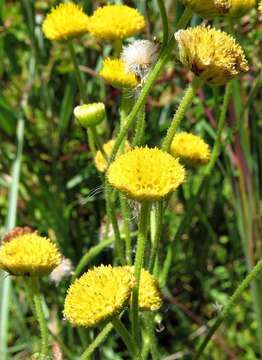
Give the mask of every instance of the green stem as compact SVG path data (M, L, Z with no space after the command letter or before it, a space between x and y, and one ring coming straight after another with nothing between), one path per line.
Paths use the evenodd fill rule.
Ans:
M114 317L111 321L115 329L120 336L124 342L131 356L135 359L139 359L140 357L137 351L136 345L132 337L121 321L116 317Z
M37 318L39 324L41 337L41 347L40 351L41 359L44 360L47 358L48 354L48 330L47 325L44 314L42 303L41 295L39 287L39 278L37 277L31 277L28 281L30 287L32 292L34 305L35 307L35 314Z
M80 358L80 360L89 360L93 352L101 345L113 328L113 325L110 323L108 323L103 329L96 337L88 347L85 351Z
M80 92L80 96L83 103L88 103L88 99L86 94L84 82L81 74L79 66L74 47L72 40L68 41L68 47L73 65L78 86ZM94 140L94 135L91 129L87 129L88 139L88 145L90 149L92 156L94 157L96 153L95 145Z
M109 239L104 240L100 243L90 248L88 252L82 257L77 266L75 270L74 274L72 278L72 282L76 280L76 279L82 272L85 267L86 269L86 267L91 260L92 259L102 252L104 249L112 244L114 240L111 238Z
M79 89L81 98L84 103L87 103L88 101L83 80L81 74L78 63L74 47L72 40L68 41L68 46L71 58L73 64L77 82L78 84Z
M218 124L215 143L213 148L210 160L206 168L205 169L204 173L207 177L210 174L214 167L220 154L222 141L222 133L225 123L228 106L230 99L232 88L232 83L228 82L226 86L226 88L222 106L222 108L219 119Z
M165 47L166 46L168 42L169 32L169 28L168 19L165 7L164 2L163 0L157 0L158 6L159 8L162 21L163 33L163 47Z
M201 344L194 359L195 360L200 359L200 357L203 353L210 340L216 331L225 319L230 313L231 310L235 305L244 291L261 271L262 271L262 260L260 260L252 270L246 277L239 286L233 294L230 299L228 303L224 308L223 310L217 318L217 319L208 332L205 338Z
M154 330L154 325L153 316L155 315L149 312L144 314L144 325L149 339L150 347L150 351L152 355L152 359L155 360L159 360L160 357L159 356L157 344L157 341Z
M203 190L204 190L211 174L215 166L221 150L222 138L222 132L224 127L228 105L230 100L231 88L231 82L227 83L222 108L219 119L218 124L215 143L212 151L211 158L209 162L204 171L204 176L202 180L199 184L197 189L195 195L191 197L185 214L182 220L179 225L174 238L174 243L177 244L182 235L186 229L189 225L192 218L195 206L198 202ZM163 285L166 281L168 274L168 270L171 265L174 256L175 249L175 245L171 245L171 255L169 251L165 260L163 268L163 272L161 276L161 282Z
M138 113L141 108L145 105L147 97L155 81L163 69L170 56L172 50L174 46L174 39L173 34L168 41L166 45L162 50L159 58L153 69L151 70L138 98L133 107L132 110L125 120L124 125L116 139L109 161L110 164L114 160L120 146L122 142L127 134L129 130L133 125L136 119ZM186 8L177 26L177 30L186 26L192 15L192 12L187 8Z
M193 14L192 9L191 11L190 7L186 7L176 26L175 29L175 31L178 31L180 29L185 28L188 23L190 20Z
M136 284L133 290L132 299L131 315L132 323L132 333L138 344L139 344L140 340L139 334L140 330L139 323L139 305L138 300L139 294L139 290L141 271L143 266L145 245L146 244L147 236L148 223L149 213L151 205L149 202L142 202L141 206L139 222L138 229L138 236L136 253L134 274L136 279Z
M112 225L115 239L115 247L116 257L121 264L123 265L125 264L124 245L123 241L121 238L119 228L115 211L114 206L112 202L111 195L110 186L107 179L105 179L105 194L109 219Z
M186 92L183 98L180 103L178 108L174 116L170 126L164 139L162 147L163 150L169 152L172 140L173 140L175 133L184 117L186 112L188 108L191 104L193 100L196 95L198 89L201 85L203 81L201 78L196 77L186 91Z
M123 125L116 139L109 161L110 163L114 160L117 153L122 142L126 136L129 130L134 124L139 111L145 105L147 97L155 81L165 65L169 58L174 45L174 40L172 35L167 45L163 50L162 54L160 55L159 59L154 67L149 74L146 82L141 91L141 92L130 113L123 122Z
M93 158L95 157L96 153L95 141L94 140L93 134L91 130L92 129L87 129L87 133L88 143L89 148Z
M108 161L108 157L104 150L102 142L100 138L100 137L97 132L96 127L91 127L90 130L92 134L95 144L96 143L98 150L99 150L106 161L106 162Z
M126 197L123 194L119 193L120 200L120 204L123 217L123 222L125 241L125 247L126 263L129 265L133 264L132 263L132 253L131 240L131 236L129 224L130 214L128 205Z
M9 191L8 206L8 210L6 224L5 228L6 232L10 231L14 227L16 222L18 190L19 184L21 165L23 148L24 134L24 118L19 118L17 126L17 154L12 166L11 176L12 180L11 185ZM9 321L9 302L11 287L11 276L1 276L0 287L1 308L0 309L0 359L5 360L7 357L8 329Z
M153 239L153 245L152 250L150 255L149 268L149 272L153 273L155 263L157 259L157 257L162 228L163 210L163 201L160 201L156 203L155 218L156 227L155 232Z
M142 146L143 144L144 135L145 127L145 107L142 107L139 112L137 118L137 122L135 131L135 135L132 143L132 147L138 146Z

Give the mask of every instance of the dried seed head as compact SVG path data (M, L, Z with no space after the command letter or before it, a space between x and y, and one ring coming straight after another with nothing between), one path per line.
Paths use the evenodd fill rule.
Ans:
M127 72L133 73L141 79L143 79L147 74L150 68L156 61L158 56L159 48L159 43L146 40L138 40L124 47L122 52L121 57L125 65Z

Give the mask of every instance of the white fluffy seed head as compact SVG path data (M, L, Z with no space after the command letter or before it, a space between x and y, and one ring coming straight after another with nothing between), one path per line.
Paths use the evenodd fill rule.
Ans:
M121 57L126 66L126 70L133 73L137 76L142 79L146 76L150 68L156 61L158 56L159 48L159 44L148 40L138 40L133 42L133 43L129 45L124 47L122 52Z

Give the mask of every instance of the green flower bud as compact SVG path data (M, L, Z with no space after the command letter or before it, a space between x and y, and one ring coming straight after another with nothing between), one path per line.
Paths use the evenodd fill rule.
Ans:
M77 105L74 109L74 115L77 121L82 127L86 128L96 126L98 125L103 121L106 116L105 105L102 103L92 103L90 104L85 104L78 106Z

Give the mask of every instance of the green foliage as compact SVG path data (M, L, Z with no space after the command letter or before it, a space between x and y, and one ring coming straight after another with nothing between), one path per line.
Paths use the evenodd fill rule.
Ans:
M19 190L16 225L21 226L28 225L57 242L64 256L70 258L75 268L83 256L89 252L87 268L94 265L114 263L113 234L106 229L108 221L104 195L104 184L93 163L85 131L76 126L72 113L74 107L80 103L80 97L67 47L62 43L51 43L42 36L41 23L47 11L56 1L29 0L12 2L0 0L0 202L1 236L7 231L6 220L10 214L10 198L8 194L14 180L15 159L21 159L20 182L15 190ZM233 82L233 90L222 138L222 153L198 200L189 223L178 242L174 236L203 177L203 169L189 169L186 183L170 200L163 222L158 268L160 281L164 271L169 274L163 288L164 304L153 320L161 358L175 353L183 359L192 359L208 322L216 317L247 273L262 256L261 232L262 146L262 112L261 91L262 25L255 10L236 22L234 29L237 39L246 51L250 64L250 72ZM262 281L260 277L252 289L244 292L241 301L232 311L201 358L219 360L229 359L254 360L259 358L259 345L256 336L259 326L258 312L254 312L254 298L262 299ZM86 36L75 41L76 52L85 82L85 89L90 101L104 101L107 109L107 121L96 128L104 142L116 135L119 128L116 124L119 120L120 92L103 83L97 75L103 58L113 51L110 45ZM191 77L181 65L170 59L147 99L145 143L158 146L165 135L174 112L181 100L186 84ZM49 280L44 280L43 289L45 296L44 310L51 332L50 343L61 350L65 359L78 359L98 333L98 329L88 330L72 328L63 318L63 302L71 279L66 278L57 286ZM39 351L39 340L35 321L22 279L12 282L9 300L10 312L8 327L8 359L28 359ZM201 135L213 147L216 135L216 128L225 89L204 86L198 92L180 128ZM156 1L137 1L124 2L147 14L148 26L144 35L161 39L163 30ZM93 359L124 359L128 353L116 333L111 332L94 353ZM180 2L165 1L172 33L183 9ZM132 203L128 203L129 219L132 224L132 239L136 238L137 207ZM104 2L87 0L80 2L88 13ZM18 124L24 123L23 152L22 159L16 146L20 144ZM5 274L0 273L1 309L4 305ZM225 20L215 19L213 25L225 29L227 25ZM117 218L121 223L120 203L116 200ZM191 21L192 27L202 20L195 14ZM109 246L99 246L104 239Z

